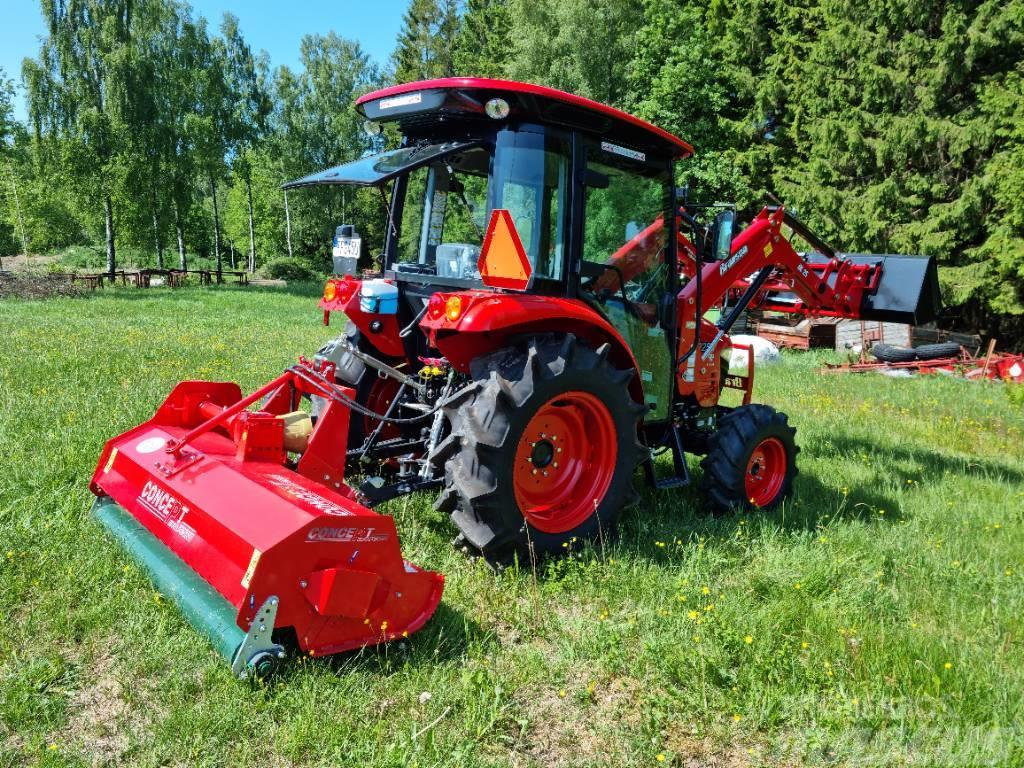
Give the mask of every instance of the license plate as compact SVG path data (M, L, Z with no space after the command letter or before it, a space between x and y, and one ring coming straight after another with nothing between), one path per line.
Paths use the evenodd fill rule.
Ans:
M333 255L337 257L359 257L361 248L361 238L354 238L356 239L341 240L334 246Z

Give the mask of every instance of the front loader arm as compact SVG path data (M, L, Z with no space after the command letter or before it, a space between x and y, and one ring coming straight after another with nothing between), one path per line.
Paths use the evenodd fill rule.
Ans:
M678 390L682 396L694 396L701 406L708 407L718 403L720 370L717 356L729 346L726 331L703 319L705 313L725 298L749 290L753 295L746 298L757 306L810 315L885 320L909 317L918 322L932 319L938 305L938 287L933 260L893 256L883 257L838 255L821 243L781 207L763 209L732 242L729 259L703 264L700 281L690 279L677 296L680 330L678 348ZM824 255L798 253L781 231L784 223L812 239ZM903 272L914 275L909 285L900 284ZM783 302L775 298L783 292L793 297ZM699 344L695 350L693 341L699 332ZM882 281L888 272L891 280Z

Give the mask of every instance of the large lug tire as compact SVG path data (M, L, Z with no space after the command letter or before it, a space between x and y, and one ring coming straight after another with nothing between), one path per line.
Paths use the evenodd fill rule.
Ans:
M872 346L871 354L877 359L884 362L893 363L901 363L912 362L916 360L917 356L914 349L879 343L877 343Z
M608 344L594 350L578 342L574 336L548 335L528 340L521 348L508 348L474 361L471 371L474 380L443 403L452 430L430 457L438 467L444 465L445 485L435 507L450 514L465 541L493 563L502 565L514 559L564 552L565 545L611 535L621 509L638 498L633 487L633 472L647 451L637 440L639 418L646 410L629 396L628 385L635 371L615 369L607 360Z
M916 359L921 361L953 357L959 357L961 350L961 345L955 342L942 342L930 344L922 345L913 349Z
M401 385L394 379L380 377L377 372L350 353L344 351L336 367L336 383L354 388L356 401L378 413L384 413ZM350 415L349 430L347 448L352 449L362 447L366 437L377 427L379 421L353 411ZM379 354L363 337L355 324L349 322L344 332L349 343L361 351L370 354ZM396 425L386 425L381 433L381 440L400 436L400 431ZM395 361L385 360L394 366Z
M716 512L746 507L769 509L777 505L791 492L793 481L797 473L796 460L799 448L795 443L795 428L791 427L785 414L765 405L754 404L736 408L718 419L718 427L708 440L709 451L701 462L703 473L700 486L707 500Z

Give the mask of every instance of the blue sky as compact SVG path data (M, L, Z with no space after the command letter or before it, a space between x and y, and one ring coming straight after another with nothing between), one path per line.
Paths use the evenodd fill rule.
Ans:
M390 56L408 0L253 0L242 3L222 0L193 0L192 5L196 14L204 16L215 30L226 10L238 16L243 35L254 49L267 51L273 67L281 64L297 67L300 40L304 34L334 31L346 38L356 39L377 63L384 64ZM15 116L24 120L26 113L23 95L20 90L20 71L23 58L36 55L45 29L38 2L31 0L0 0L0 67L19 89Z

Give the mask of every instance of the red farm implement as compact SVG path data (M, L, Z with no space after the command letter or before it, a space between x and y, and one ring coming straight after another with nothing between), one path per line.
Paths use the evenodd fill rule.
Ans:
M675 186L676 164L693 154L690 145L651 124L601 104L543 87L496 80L456 78L403 85L363 96L357 105L372 127L393 122L403 137L401 146L299 179L288 188L338 184L380 187L388 204L380 273L357 275L351 225L339 229L335 266L320 303L325 322L338 311L348 318L342 335L246 398L233 383L180 383L150 421L107 443L92 483L100 516L238 671L266 672L289 647L323 655L385 641L420 629L439 603L443 578L403 560L392 520L371 508L412 491L433 491L466 545L496 564L549 555L612 530L623 508L636 498L634 475L639 464L649 485L665 490L691 482L689 455L699 457L701 487L709 508L774 507L790 493L796 470L795 430L782 412L751 402L753 374L729 376L730 327L751 302L796 313L921 323L939 308L934 262L924 257L837 254L781 207L768 207L741 223L729 209L689 203ZM742 389L742 405L721 402L724 389ZM654 461L664 451L673 457L669 471ZM709 310L725 306L717 323L707 319ZM807 253L795 249L795 236L810 244Z

